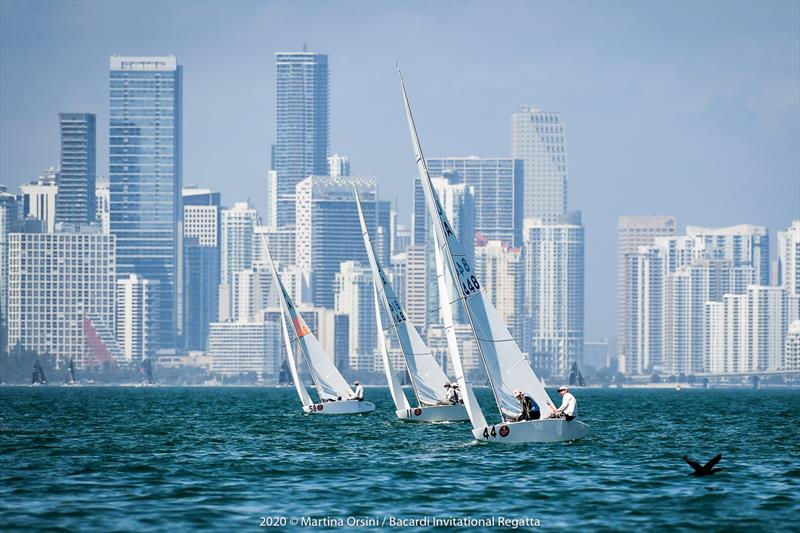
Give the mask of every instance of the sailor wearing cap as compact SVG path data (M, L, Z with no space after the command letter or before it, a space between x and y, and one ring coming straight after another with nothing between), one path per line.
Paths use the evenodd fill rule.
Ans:
M355 393L351 394L350 399L354 399L360 401L364 401L364 387L360 384L359 380L355 380L354 383L355 389Z
M531 420L537 420L542 416L538 404L534 401L532 397L524 393L518 389L513 391L515 398L520 401L520 407L521 413L516 417L516 421Z
M556 415L564 418L569 421L574 419L577 413L577 400L569 391L568 386L563 385L557 390L562 397L562 403L556 412Z

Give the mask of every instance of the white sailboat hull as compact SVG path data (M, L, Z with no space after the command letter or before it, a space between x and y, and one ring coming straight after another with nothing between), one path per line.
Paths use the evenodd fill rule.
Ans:
M561 419L545 419L532 421L510 422L484 426L473 430L474 439L481 441L511 443L542 442L561 442L581 439L589 433L589 427L582 422L576 420L568 421Z
M440 406L423 406L407 409L402 409L395 411L398 418L405 421L416 422L445 422L468 421L469 417L465 407L462 405L442 405Z
M342 401L325 402L307 405L303 406L304 412L308 414L329 415L361 414L371 412L375 410L375 405L368 401L346 400L340 400Z

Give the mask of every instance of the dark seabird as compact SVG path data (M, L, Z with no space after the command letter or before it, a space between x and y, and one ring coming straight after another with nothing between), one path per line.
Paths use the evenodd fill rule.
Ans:
M704 476L712 474L722 469L713 468L721 459L722 455L718 454L702 466L698 463L689 459L688 456L683 456L683 460L692 467L695 471L690 475L699 476Z

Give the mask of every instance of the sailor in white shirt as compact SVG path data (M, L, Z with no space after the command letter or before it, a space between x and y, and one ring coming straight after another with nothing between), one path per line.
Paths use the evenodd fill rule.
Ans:
M569 391L567 386L563 385L557 390L562 397L562 403L556 412L556 416L562 417L569 421L574 419L577 413L577 403L576 399Z
M354 399L360 401L364 401L364 387L360 384L359 380L355 380L354 383L355 388L355 392L351 395L350 399Z

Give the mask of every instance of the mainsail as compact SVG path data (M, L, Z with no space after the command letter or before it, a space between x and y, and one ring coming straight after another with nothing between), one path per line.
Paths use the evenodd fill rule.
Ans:
M414 326L407 318L399 299L390 284L385 273L376 256L366 225L357 190L354 185L356 201L364 242L372 271L374 283L387 315L396 333L407 365L413 388L421 405L435 405L446 400L444 384L450 381L425 344Z
M410 406L406 397L402 390L402 386L395 374L388 356L384 331L380 310L380 306L378 298L377 285L373 284L374 307L375 307L377 331L378 337L378 344L381 354L388 383L393 400L398 410L409 410Z
M547 393L519 348L480 284L470 263L452 229L432 185L414 123L406 90L401 75L401 84L408 123L415 152L416 161L428 208L434 218L434 228L437 233L437 240L454 283L460 293L458 297L466 308L474 336L486 368L499 410L504 418L520 413L519 402L515 399L513 391L519 389L532 396L544 412L554 408Z
M301 381L295 360L294 353L292 349L292 341L290 337L286 323L286 319L283 300L281 298L280 303L281 314L280 312L282 332L290 370L295 387L301 400L302 405L307 406L313 403L305 387Z
M322 400L348 399L354 393L341 374L327 355L305 321L295 307L292 300L279 277L267 245L265 238L262 233L262 241L271 269L274 282L280 293L281 309L288 314L303 352L318 393ZM304 404L306 400L298 386L298 391ZM288 342L288 331L284 339Z

